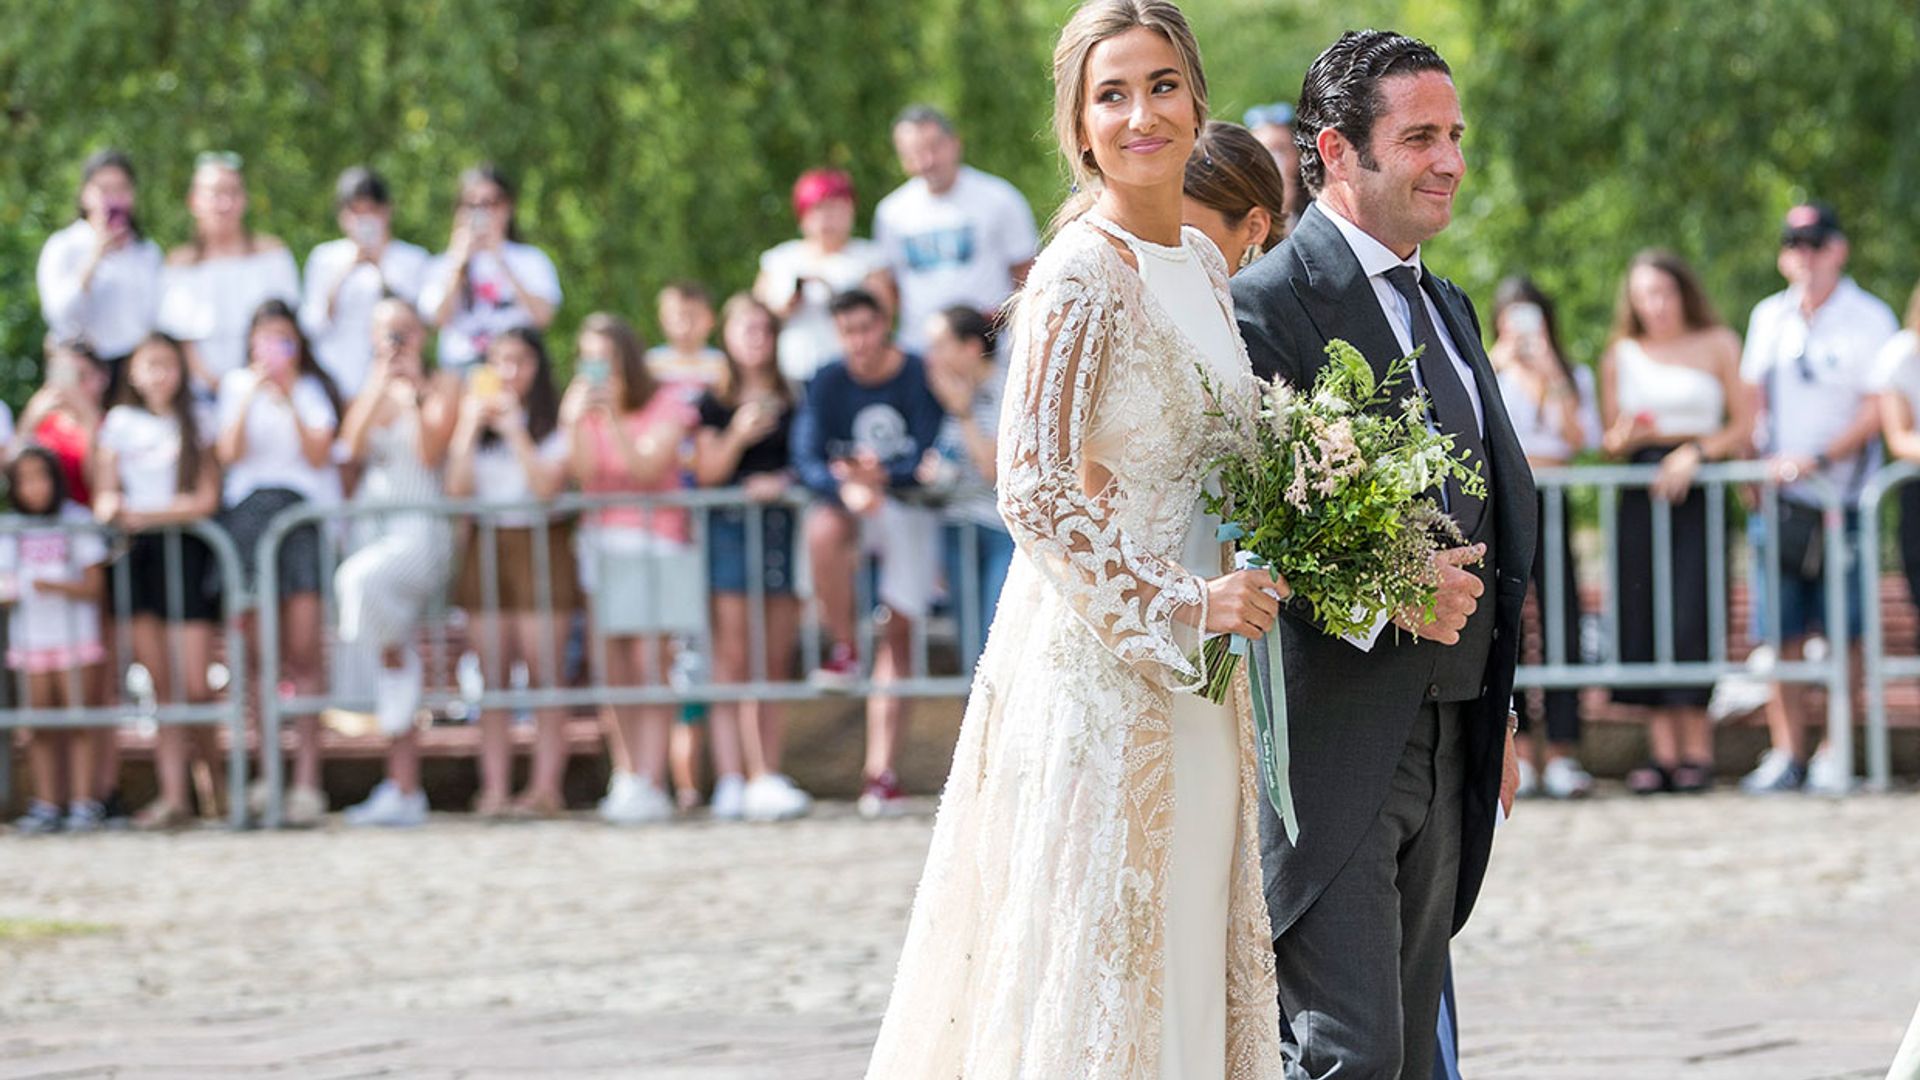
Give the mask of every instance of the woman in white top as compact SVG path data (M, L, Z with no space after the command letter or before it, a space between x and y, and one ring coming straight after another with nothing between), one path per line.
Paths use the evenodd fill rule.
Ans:
M165 532L169 527L210 519L219 509L219 471L211 448L202 437L184 348L164 335L154 333L133 352L119 396L99 428L94 464L94 512L97 519L134 535L128 556L133 656L150 674L155 700L163 706L213 701L208 675L214 637L221 610L213 557L205 542L190 534ZM136 827L151 829L176 828L192 821L188 782L189 750L218 774L221 761L212 728L165 724L157 730L155 752L159 797L134 818Z
M800 175L791 194L802 237L786 241L763 253L753 294L783 321L778 344L781 373L793 384L805 384L819 367L843 352L827 305L834 295L849 288L866 287L891 311L896 301L884 251L872 241L852 236L856 207L852 178L840 170L816 169Z
M390 190L382 177L364 166L354 166L343 172L336 184L336 218L343 236L316 246L308 256L304 273L304 293L300 309L301 326L310 339L320 365L331 375L344 399L354 400L368 377L377 347L372 331L373 311L384 297L397 297L410 305L417 301L429 256L424 249L392 236Z
M528 328L542 332L550 325L563 297L553 261L539 248L519 241L514 190L508 178L493 164L482 164L461 174L455 222L448 250L431 260L424 271L419 306L429 322L440 329L437 358L442 369L463 374L485 358L491 341L509 330Z
M1076 11L1055 51L1056 133L1083 192L1028 278L1018 302L999 449L1000 504L1018 551L976 674L893 992L867 1076L1221 1077L1283 1075L1270 926L1261 886L1252 730L1246 708L1215 706L1196 694L1203 677L1190 660L1205 633L1261 634L1275 620L1284 585L1262 571L1221 573L1218 543L1204 566L1182 565L1207 463L1232 445L1219 409L1250 410L1256 387L1232 317L1226 266L1212 242L1181 225L1183 168L1205 117L1205 80L1186 20L1165 0L1095 0ZM1200 370L1220 391L1210 399Z
M1916 286L1907 306L1903 328L1884 345L1875 364L1876 383L1881 389L1878 400L1887 450L1893 459L1920 463L1920 286ZM1905 483L1899 488L1900 512L1899 543L1910 592L1916 604L1920 604L1920 483Z
M1659 465L1659 475L1648 491L1624 490L1619 501L1616 557L1620 595L1615 601L1622 661L1647 663L1656 660L1656 612L1653 597L1652 497L1671 504L1673 660L1699 662L1709 658L1706 498L1691 482L1702 462L1741 457L1750 448L1754 402L1739 379L1740 341L1715 312L1691 266L1672 253L1652 249L1634 256L1620 290L1610 342L1601 360L1602 448L1613 458ZM1713 732L1704 711L1711 689L1703 685L1615 689L1612 700L1648 709L1650 762L1629 773L1628 786L1637 793L1705 791L1713 783Z
M299 298L298 270L291 254L278 238L251 232L246 223L248 196L240 156L229 153L202 153L197 159L187 203L194 222L194 241L169 252L161 276L157 327L186 345L198 390L212 394L223 377L248 363L248 332L253 315L263 302L274 298L295 305Z
M88 158L82 169L78 219L49 238L41 253L36 274L42 313L52 336L60 341L83 343L106 363L117 387L123 362L154 327L162 260L161 249L142 232L135 213L136 183L131 159L117 150L102 150Z
M524 663L531 688L557 686L557 672L548 670L547 657L558 654L572 614L580 605L571 531L546 511L522 509L489 511L465 548L454 592L455 602L471 616L485 684L506 690L514 665ZM491 341L484 365L470 374L447 456L445 486L448 496L497 504L550 500L565 489L569 446L558 426L558 397L547 352L538 333L525 328L506 331ZM481 713L480 787L473 808L482 817L558 815L564 808L562 785L567 759L566 716L558 709L536 709L536 743L527 787L517 799L510 797L513 751L508 712L491 708ZM546 562L538 563L543 544Z
M397 512L353 519L360 546L341 563L334 577L341 644L380 651L375 711L381 731L390 738L386 778L365 802L344 811L348 825L417 825L425 822L428 802L421 784L419 746L415 718L422 690L422 663L410 642L430 603L442 594L452 556L451 531L445 517L430 513ZM365 390L347 411L340 439L347 461L364 469L354 500L363 505L437 502L442 492L440 473L458 410L458 385L451 376L428 373L422 355L426 335L420 318L404 300L390 296L374 305L368 330L377 350Z
M1577 454L1600 441L1593 380L1589 369L1569 363L1558 337L1553 303L1526 277L1503 280L1496 291L1492 323L1496 337L1489 353L1503 400L1531 468L1568 466ZM1518 731L1527 736L1519 761L1521 794L1543 793L1554 798L1585 797L1593 782L1576 758L1581 738L1578 692L1571 690L1517 692ZM1578 576L1573 556L1571 507L1562 499L1559 549L1549 552L1543 542L1536 551L1524 623L1528 628L1522 651L1527 663L1544 663L1548 657L1546 585L1549 558L1558 561L1564 600L1555 632L1564 643L1563 662L1580 663ZM1550 505L1543 492L1538 503L1543 522Z
M218 385L216 454L224 471L221 522L235 541L250 584L255 580L257 543L278 513L304 502L325 502L338 496L338 477L332 450L341 410L337 391L312 356L289 304L270 299L255 312L247 336L250 364L227 373ZM256 598L259 603L279 602L283 677L303 696L321 690L321 532L311 523L293 530L283 541L276 556L277 596ZM285 815L289 825L317 824L325 814L326 800L321 788L320 725L317 714L294 718L298 742Z

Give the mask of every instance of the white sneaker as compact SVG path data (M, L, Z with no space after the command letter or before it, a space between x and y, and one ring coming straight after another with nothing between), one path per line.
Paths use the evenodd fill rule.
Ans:
M1516 797L1523 798L1534 797L1540 793L1540 780L1539 775L1532 761L1522 753L1516 759L1518 778Z
M1786 752L1776 748L1771 748L1763 754L1757 767L1741 781L1741 790L1746 794L1762 795L1798 790L1805 779L1805 769Z
M320 789L295 786L287 792L284 803L283 824L289 827L313 827L323 823L329 808L327 797Z
M1857 782L1846 764L1823 747L1815 752L1808 764L1803 789L1808 794L1831 796L1845 795L1852 791Z
M674 805L670 796L651 783L636 775L628 775L624 784L617 778L608 795L599 805L599 817L608 824L625 825L647 824L670 820L674 815Z
M424 790L404 795L391 780L382 780L363 803L348 808L342 813L345 825L354 826L415 827L427 823L428 805Z
M376 680L376 715L380 731L391 738L403 735L413 728L422 690L422 666L418 654L409 648L405 652L402 666L397 669L381 668Z
M744 816L748 821L765 822L793 819L805 815L811 808L813 799L783 774L770 773L748 782L745 786L743 805Z
M1594 783L1592 776L1574 758L1562 756L1550 760L1545 767L1541 780L1541 788L1548 797L1561 800L1583 798L1590 794Z
M635 787L641 783L637 774L615 771L611 775L607 792L597 803L597 811L603 819L607 819L609 812L632 802Z
M747 785L745 780L740 774L730 774L717 778L710 801L710 812L713 819L720 820L740 820L744 812L744 796Z

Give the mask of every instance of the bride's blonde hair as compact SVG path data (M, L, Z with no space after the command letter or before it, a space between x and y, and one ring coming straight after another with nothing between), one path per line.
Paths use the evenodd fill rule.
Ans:
M1055 214L1049 227L1051 233L1088 210L1101 185L1100 174L1090 151L1082 147L1082 119L1086 105L1086 68L1094 46L1136 28L1147 28L1161 35L1175 48L1196 107L1196 134L1203 128L1208 118L1207 85L1197 42L1180 8L1169 0L1088 0L1079 7L1062 31L1052 59L1055 94L1053 127L1075 191Z

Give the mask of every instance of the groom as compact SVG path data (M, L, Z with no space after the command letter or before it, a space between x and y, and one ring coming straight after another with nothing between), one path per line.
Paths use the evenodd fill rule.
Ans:
M1426 346L1413 374L1431 399L1427 418L1479 463L1488 485L1483 499L1451 485L1437 493L1469 543L1439 558L1441 590L1433 622L1411 613L1368 640L1329 636L1291 605L1279 620L1291 724L1292 782L1301 826L1298 846L1290 845L1263 799L1262 847L1285 1035L1300 1051L1288 1080L1425 1080L1432 1075L1437 1013L1451 936L1465 921L1484 877L1502 784L1521 605L1535 545L1535 495L1530 473L1500 399L1473 308L1462 291L1422 267L1420 245L1447 226L1464 168L1459 142L1464 124L1449 68L1432 47L1396 33L1348 32L1315 61L1305 79L1295 123L1303 180L1316 199L1285 244L1232 280L1236 310L1256 373L1308 388L1322 364L1328 339L1347 339L1383 374L1389 362Z

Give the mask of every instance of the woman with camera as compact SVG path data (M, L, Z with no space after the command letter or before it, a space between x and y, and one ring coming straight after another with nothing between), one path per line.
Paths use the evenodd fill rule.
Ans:
M1530 465L1535 469L1568 465L1575 455L1599 441L1591 373L1568 362L1559 342L1552 303L1527 277L1513 277L1503 281L1496 292L1493 323L1497 337L1489 352L1504 402ZM1590 793L1593 780L1577 760L1581 729L1577 691L1522 691L1515 695L1521 731L1532 745L1520 756L1521 794L1542 793L1555 798L1578 798ZM1547 558L1558 559L1564 599L1554 631L1564 643L1564 663L1580 662L1578 583L1572 552L1571 521L1563 500L1560 510L1560 544L1549 552L1543 539L1536 552L1529 597L1539 635L1530 633L1522 647L1530 664L1546 661L1549 609L1546 599ZM1545 728L1544 761L1536 765L1540 752L1542 720ZM1542 494L1540 514L1544 523L1549 505Z

